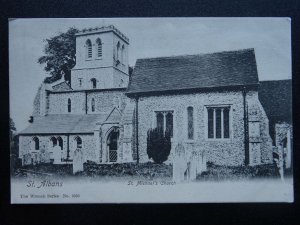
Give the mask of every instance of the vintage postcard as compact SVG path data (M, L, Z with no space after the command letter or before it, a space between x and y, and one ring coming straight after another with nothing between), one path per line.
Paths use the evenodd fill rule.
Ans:
M11 146L11 202L15 204L40 203L194 203L219 202L293 202L293 156L291 38L291 18L114 18L84 19L50 19L13 19L9 21L10 136Z

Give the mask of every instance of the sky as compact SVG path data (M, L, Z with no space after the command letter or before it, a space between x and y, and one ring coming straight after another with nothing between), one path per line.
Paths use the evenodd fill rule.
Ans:
M291 22L289 18L183 18L110 18L88 19L18 19L9 21L9 68L10 102L10 116L16 124L17 132L29 125L28 120L33 110L33 101L39 85L48 74L43 70L44 66L37 63L38 58L44 54L45 39L52 37L73 27L80 29L114 25L130 39L129 52L129 66L134 66L137 58L141 58L206 53L251 48L255 49L259 80L270 80L291 79Z

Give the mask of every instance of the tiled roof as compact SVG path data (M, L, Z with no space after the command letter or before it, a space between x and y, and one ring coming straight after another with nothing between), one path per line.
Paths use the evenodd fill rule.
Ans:
M58 84L53 86L54 87L52 87L54 91L71 91L72 89L69 84L66 84L68 83L64 81L64 82Z
M291 123L292 119L292 80L275 80L273 81L261 81L260 83L258 95L261 103L268 117L271 124L274 124L278 122L286 122Z
M258 84L258 77L254 49L246 49L242 50L204 54L154 58L139 59L137 60L127 92L128 94L148 92L152 92L172 90L178 90L200 88L209 88L229 86L246 85Z
M97 122L103 122L107 118L107 114L93 114L83 115L61 114L57 114L53 115L49 115L41 117L35 117L34 122L27 127L27 128L20 132L20 134L39 134L60 133L70 133L68 134L77 133L93 133Z

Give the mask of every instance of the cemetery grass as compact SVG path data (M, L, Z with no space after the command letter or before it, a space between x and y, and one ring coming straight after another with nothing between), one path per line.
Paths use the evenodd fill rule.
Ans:
M39 178L51 177L68 178L82 178L86 177L88 178L110 180L116 179L121 180L125 179L148 180L172 180L172 165L158 164L151 162L136 164L137 163L107 164L97 164L89 161L84 164L84 171L73 174L72 171L72 164L61 164L63 165L45 164L27 165L19 168L14 171L13 177L18 178L24 178L32 176Z
M237 181L242 180L265 179L270 178L272 179L281 177L280 176L277 167L273 164L268 164L252 166L230 166L216 165L208 161L207 166L207 171L202 172L202 173L197 176L197 181Z
M94 179L115 180L133 179L134 180L172 180L172 165L158 164L151 162L136 164L137 163L109 164L97 164L89 161L84 164L84 171L76 173L74 176L72 173L72 165L70 164L57 165L49 164L45 164L29 165L21 167L15 170L13 177L20 177L25 178L33 175L40 178L52 176L63 178L74 178L85 177ZM207 170L198 175L196 181L213 181L248 180L260 178L279 178L279 174L275 165L271 164L252 166L224 166L218 165L208 162L207 165Z

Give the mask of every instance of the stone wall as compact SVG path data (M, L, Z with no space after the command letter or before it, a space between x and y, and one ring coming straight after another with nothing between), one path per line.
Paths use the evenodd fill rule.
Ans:
M87 89L93 89L91 79L94 78L96 79L96 88L99 89L103 89L112 88L114 87L113 72L113 68L111 67L107 67L103 68L87 68L75 70L75 69L72 70L71 81L71 83L72 89L76 90ZM82 82L81 87L79 80L81 79Z
M116 90L114 91L106 91L92 92L88 92L87 96L87 100L88 104L87 105L88 109L88 113L101 113L105 112L109 113L112 109L113 107L117 107L122 112L125 107L126 96L124 94L124 90ZM91 103L93 97L95 101L95 112L92 112L91 107Z
M124 94L124 90L122 89L120 90L87 92L87 114L94 113L105 113L103 112L109 113L113 107L117 107L121 112L125 107L126 103L126 98L127 98ZM82 92L52 93L49 96L49 114L85 114L86 100L85 93L83 90ZM91 103L93 97L95 101L95 112L92 112L91 107ZM68 113L68 98L72 99L71 100L71 113Z
M40 110L41 106L41 101L40 97L41 98L42 85L42 83L39 87L34 99L33 106L33 111L32 115L35 116L40 116L41 114L41 108Z
M292 125L285 122L281 122L283 123L276 123L275 126L276 142L276 146L278 146L282 144L282 141L287 135L288 130L290 130L291 138L293 138Z
M113 33L111 32L107 32L105 33L101 33L91 34L79 36L76 37L76 65L74 69L88 68L103 67L113 66ZM91 59L87 59L86 56L86 42L89 38L92 44L92 51L93 55ZM96 42L97 38L100 38L102 42L102 57L100 58L97 57L97 46Z
M67 135L47 135L25 136L21 135L19 141L19 158L24 158L22 157L29 154L34 155L38 155L39 162L49 163L52 156L52 143L51 138L54 137L56 138L61 137L63 141L63 146L62 155L65 160L67 157L67 147L68 139ZM96 156L95 151L96 148L93 134L85 134L83 135L69 135L69 159L72 159L73 153L76 148L76 142L75 138L78 136L82 139L82 147L86 161L87 160L95 161ZM34 146L33 137L37 137L39 140L39 150L35 151Z
M254 160L250 160L250 164L272 163L273 160L272 155L272 140L269 134L269 121L265 112L258 98L258 93L253 91L248 93L247 97L248 113L249 127L250 130L251 126L256 124L257 128L255 126L251 135L251 130L249 132L250 144L249 142L250 158Z
M76 149L76 137L80 137L82 140L82 148L84 156L84 160L87 161L85 160L97 161L95 152L96 148L96 144L95 142L94 135L92 134L83 134L77 135L73 134L75 135L70 135L69 139L70 145L70 159L72 159L73 153Z
M70 114L85 114L85 93L83 92L68 92L66 93L51 93L49 97L49 109L48 113L51 114L68 114L68 98L72 99L71 100L71 110Z
M139 99L139 153L141 162L149 160L146 152L147 142L147 133L148 129L156 127L155 111L169 110L174 111L173 118L173 127L174 132L173 137L173 143L183 142L184 144L189 143L200 151L205 151L207 160L222 165L242 165L245 163L244 136L244 125L243 118L244 114L243 99L242 91L232 92L227 92L213 92L178 95L171 95L144 97ZM230 106L230 139L207 139L207 106L221 106L223 105ZM194 140L187 140L187 109L190 105L194 108ZM257 95L250 92L247 96L247 98L251 98L259 104ZM263 131L260 133L269 133L263 125L262 127Z
M85 35L81 35L76 37L76 66L72 69L71 82L72 89L76 90L81 89L92 89L91 79L94 78L97 80L97 88L103 89L119 87L127 87L129 77L128 76L128 45L123 39L116 35L112 32L107 32L103 33L98 33ZM92 58L86 58L86 41L90 40L92 44ZM119 58L119 63L117 63L117 45L118 41L120 44L120 50L124 45L124 50L123 59ZM98 57L97 53L98 51L96 41L99 37L102 42L102 57ZM83 84L80 85L80 79Z

